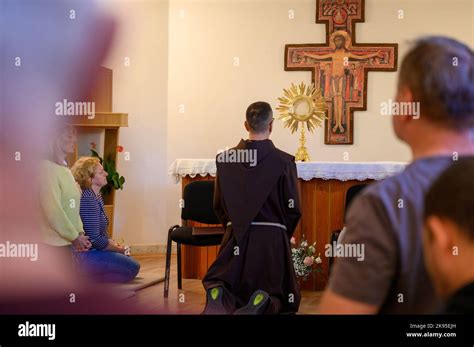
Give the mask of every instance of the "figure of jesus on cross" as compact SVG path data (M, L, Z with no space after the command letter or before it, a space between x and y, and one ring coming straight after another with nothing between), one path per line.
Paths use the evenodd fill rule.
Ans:
M316 44L286 44L285 49L285 71L311 71L314 85L320 88L327 104L327 118L325 122L325 144L353 144L353 111L358 110L366 110L367 86L367 72L372 71L397 71L397 44L355 44L355 23L364 21L364 0L316 0L316 23L326 23L326 43Z
M313 58L316 61L324 61L328 60L332 62L332 71L330 77L331 92L333 103L333 108L335 124L332 129L333 133L339 132L343 134L345 130L342 124L342 122L344 111L344 103L346 87L347 72L349 65L349 59L354 60L365 60L376 57L383 58L385 54L380 50L375 53L365 54L355 54L350 51L346 45L347 39L346 40L347 33L343 31L337 31L332 34L332 39L331 41L335 47L333 51L327 54L309 53L306 52L296 53L300 56Z

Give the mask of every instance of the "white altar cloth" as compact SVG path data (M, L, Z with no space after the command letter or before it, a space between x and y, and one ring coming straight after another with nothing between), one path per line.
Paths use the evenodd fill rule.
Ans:
M380 180L398 173L406 167L407 162L392 162L387 161L383 162L296 162L298 177L306 181L317 178L326 180L333 179L342 181L353 180L363 181L369 179ZM180 182L181 178L186 176L195 177L198 175L205 176L207 175L216 176L216 168L215 159L176 159L170 166L167 173L172 176L177 184Z

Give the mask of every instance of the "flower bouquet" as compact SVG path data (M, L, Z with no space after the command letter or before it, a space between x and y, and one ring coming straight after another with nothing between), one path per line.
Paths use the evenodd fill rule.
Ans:
M322 262L321 255L315 256L316 249L315 248L316 243L309 245L304 236L298 246L296 240L293 236L290 241L292 248L292 260L296 275L304 281L306 281L312 272L319 273L322 271L320 265Z

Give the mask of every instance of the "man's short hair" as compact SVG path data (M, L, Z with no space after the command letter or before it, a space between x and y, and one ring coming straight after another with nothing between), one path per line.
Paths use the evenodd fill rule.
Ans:
M474 242L474 213L473 209L474 205L474 156L461 158L442 173L432 185L427 194L425 200L425 209L424 214L425 220L430 216L436 216L449 220L455 224Z
M271 106L267 102L263 102L259 101L251 104L247 109L246 114L246 119L247 123L250 128L251 132L256 133L261 133L267 130L268 126L273 118L273 114Z
M420 102L422 115L430 120L452 129L461 130L474 126L474 62L473 51L466 45L454 39L438 36L431 36L417 40L414 46L404 58L401 66L399 78L399 87L408 87L413 94L414 102Z

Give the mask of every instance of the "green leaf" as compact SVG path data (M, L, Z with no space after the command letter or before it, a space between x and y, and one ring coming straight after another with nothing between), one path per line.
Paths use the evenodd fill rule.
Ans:
M118 181L117 176L114 175L112 178L115 190L116 189L120 188L119 187L119 185Z
M102 196L104 197L108 195L109 193L110 195L111 190L111 186L108 184L104 186L101 190Z
M110 176L111 173L111 170L110 165L108 161L105 161L104 164L104 170L108 172Z
M103 165L103 160L95 150L91 149L90 148L91 154L91 156L99 159L100 164Z
M125 181L124 177L122 176L120 176L118 180L119 185L119 189L123 190L121 189L123 189L123 185Z

